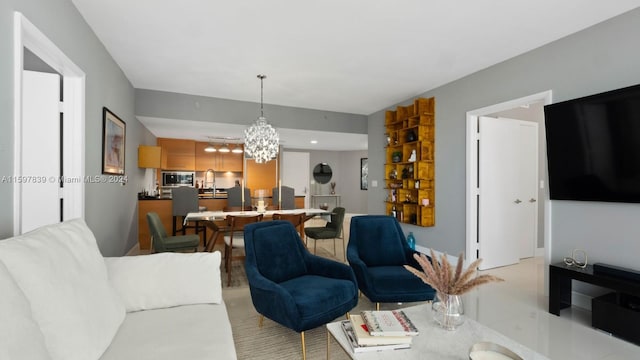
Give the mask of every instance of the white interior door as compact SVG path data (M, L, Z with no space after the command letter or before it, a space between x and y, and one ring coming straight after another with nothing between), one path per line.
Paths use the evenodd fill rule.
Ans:
M480 269L485 269L513 264L518 262L520 258L533 256L535 252L537 221L538 123L502 118L479 117L479 121L478 170L479 189L478 212L478 229L479 257L484 258Z
M61 156L60 133L60 76L56 74L27 71L23 71L22 115L21 161L22 174L16 174L21 183L20 198L20 215L21 221L20 234L44 225L55 223L61 220L61 194L59 181L61 174L60 160Z
M309 190L308 192L310 179L309 177L310 169L309 165L310 157L308 152L282 152L282 184L294 188L296 196L305 196L305 208L310 208Z
M520 249L519 256L521 259L535 256L535 251L537 246L538 208L538 123L515 120L510 120L518 123L518 154L519 176L517 181L518 189L518 193L521 198L522 203L520 203L517 211L519 228L518 234L520 241Z
M483 260L479 269L485 269L517 263L519 259L519 243L515 240L517 236L517 229L514 218L513 212L517 204L515 203L517 190L515 185L518 167L516 154L513 150L517 145L513 131L513 125L507 120L485 117L479 117L479 130L480 136L478 153L479 157L478 167L479 183L478 218L478 228L479 255Z

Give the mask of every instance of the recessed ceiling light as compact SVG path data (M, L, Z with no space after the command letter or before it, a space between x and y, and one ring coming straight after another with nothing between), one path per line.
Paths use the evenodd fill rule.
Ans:
M312 144L316 144L319 142L316 140L311 140L310 143Z

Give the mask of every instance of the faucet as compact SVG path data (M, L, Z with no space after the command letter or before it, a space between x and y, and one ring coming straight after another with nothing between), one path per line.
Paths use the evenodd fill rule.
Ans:
M207 169L205 175L205 186L213 189L213 195L215 198L216 186L216 178L215 171L212 169ZM213 174L213 179L211 183L208 181L209 177L210 176L208 176L210 172Z

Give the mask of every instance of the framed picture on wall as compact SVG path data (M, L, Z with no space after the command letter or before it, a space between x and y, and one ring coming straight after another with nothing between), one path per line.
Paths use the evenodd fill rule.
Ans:
M368 158L361 158L360 163L360 173L361 171L360 178L360 186L361 190L368 190Z
M125 172L125 149L126 123L104 106L103 108L103 119L102 164L102 174L108 174L123 175Z

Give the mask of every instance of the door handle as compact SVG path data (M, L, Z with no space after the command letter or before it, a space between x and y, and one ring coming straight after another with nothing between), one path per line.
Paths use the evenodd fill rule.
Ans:
M531 203L533 203L537 201L536 199L532 198L528 201Z
M520 204L522 201L519 199L517 199L513 202L516 204Z

